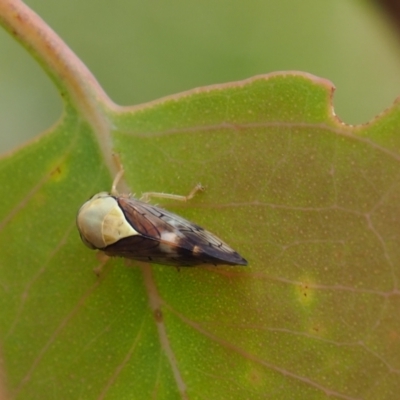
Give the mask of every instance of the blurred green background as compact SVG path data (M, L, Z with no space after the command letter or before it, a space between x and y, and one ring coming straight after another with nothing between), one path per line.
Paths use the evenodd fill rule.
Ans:
M400 92L400 44L392 27L372 1L362 0L338 0L332 1L310 0L224 0L180 1L174 0L154 2L131 0L87 0L83 1L71 0L27 0L28 4L59 34L87 65L113 100L122 105L138 104L196 87L244 79L255 75L281 70L302 70L331 80L337 89L334 101L336 113L344 122L356 124L366 122L391 105ZM62 108L61 100L51 82L25 50L4 31L0 30L0 153L10 150L49 127L59 118Z

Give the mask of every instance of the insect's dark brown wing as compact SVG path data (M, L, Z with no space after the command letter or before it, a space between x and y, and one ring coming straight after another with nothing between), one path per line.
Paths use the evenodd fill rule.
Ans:
M191 266L202 264L212 264L247 265L247 261L225 243L214 235L197 225L192 223L177 215L162 209L129 197L119 196L117 200L120 207L124 213L127 220L140 235L135 235L121 240L104 249L107 254L120 256L128 258L168 265Z
M190 254L186 257L174 250L167 252L164 250L159 241L139 235L131 236L120 240L104 249L107 255L112 256L117 256L140 261L165 265L182 266L193 266L201 264L201 260L190 257Z

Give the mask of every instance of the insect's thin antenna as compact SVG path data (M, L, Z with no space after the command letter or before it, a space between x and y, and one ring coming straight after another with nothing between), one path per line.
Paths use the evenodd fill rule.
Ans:
M116 163L119 170L113 181L113 183L111 189L111 194L114 195L118 195L118 193L117 186L123 176L125 171L121 162L118 154L114 153L113 155L115 163Z
M195 196L197 192L206 190L205 189L205 187L199 183L198 183L187 196L178 195L165 193L153 192L147 192L142 194L141 199L143 201L147 202L152 198L160 198L171 199L181 201L185 201L185 202L191 199Z

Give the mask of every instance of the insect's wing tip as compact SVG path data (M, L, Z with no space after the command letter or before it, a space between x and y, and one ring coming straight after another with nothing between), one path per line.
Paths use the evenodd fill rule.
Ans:
M248 261L242 257L240 255L239 257L240 259L235 262L236 265L245 266L249 265L248 264Z
M235 252L234 252L228 257L221 258L222 261L217 264L224 264L234 266L246 266L248 265L248 261L245 259L239 254Z

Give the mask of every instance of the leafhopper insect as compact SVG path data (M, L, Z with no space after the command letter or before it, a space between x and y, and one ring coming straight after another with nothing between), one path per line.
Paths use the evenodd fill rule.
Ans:
M161 197L187 201L194 196L196 192L204 189L199 185L187 196L180 196L161 193L145 193L140 200L125 194L118 194L116 187L124 172L121 165L121 169L115 178L111 192L102 192L95 195L82 205L78 212L76 222L83 243L89 248L101 250L109 256L118 256L140 261L165 265L180 266L195 266L204 264L215 265L247 265L247 261L219 238L197 225L175 214L146 202L150 197Z

